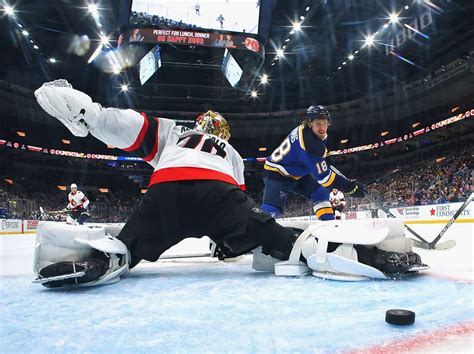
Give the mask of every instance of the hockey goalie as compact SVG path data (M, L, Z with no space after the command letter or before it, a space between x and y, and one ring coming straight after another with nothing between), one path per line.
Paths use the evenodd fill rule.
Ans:
M74 89L63 79L44 84L35 93L38 103L48 113L59 120L76 136L86 137L89 133L104 143L115 146L147 161L154 169L147 192L123 228L110 226L95 227L47 222L41 223L38 230L34 261L35 281L47 287L76 286L90 286L115 282L142 260L157 261L162 253L185 238L209 236L215 244L214 253L220 259L233 258L254 250L254 270L273 271L276 275L295 276L310 274L332 279L351 280L392 277L426 269L419 256L412 252L411 240L404 237L402 222L397 220L359 221L351 224L341 221L307 224L280 224L259 209L255 202L245 194L243 159L229 143L230 129L225 119L217 112L208 111L197 118L194 129L178 126L172 120L152 117L127 109L103 108L84 93Z

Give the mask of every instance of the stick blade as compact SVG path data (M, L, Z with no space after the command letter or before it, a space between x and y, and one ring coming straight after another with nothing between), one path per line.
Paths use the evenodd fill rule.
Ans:
M431 249L438 250L445 250L450 249L456 246L456 241L452 240L450 240L440 243L438 243L432 247L431 248L429 243L425 243L418 240L413 240L413 245L414 247L428 250L433 250Z

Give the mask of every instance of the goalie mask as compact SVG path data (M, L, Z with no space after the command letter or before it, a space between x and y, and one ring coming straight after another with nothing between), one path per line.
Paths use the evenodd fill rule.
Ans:
M222 139L226 140L230 140L230 130L229 126L227 122L220 114L220 113L209 110L201 115L197 118L195 123L194 130L214 135Z

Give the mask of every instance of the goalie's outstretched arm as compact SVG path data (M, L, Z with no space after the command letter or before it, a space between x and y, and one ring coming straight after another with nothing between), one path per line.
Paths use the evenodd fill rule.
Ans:
M82 137L87 136L89 132L100 141L126 151L154 165L157 159L159 140L165 140L169 132L175 125L173 121L166 119L150 118L131 109L102 108L98 103L94 103L90 97L83 92L73 89L71 85L64 80L58 80L45 84L34 92L39 104L46 112L59 120L76 136Z

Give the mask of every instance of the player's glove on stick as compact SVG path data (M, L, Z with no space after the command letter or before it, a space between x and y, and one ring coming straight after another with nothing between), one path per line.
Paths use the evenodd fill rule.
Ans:
M66 80L61 79L45 83L35 91L36 98L39 104L47 113L61 121L71 132L74 136L83 137L88 135L89 131L87 123L88 120L99 115L102 107L98 104L93 102L91 97L80 91L74 89Z
M364 197L366 193L366 189L365 185L357 181L353 180L350 187L345 192L351 196L351 197L358 198L362 198Z

